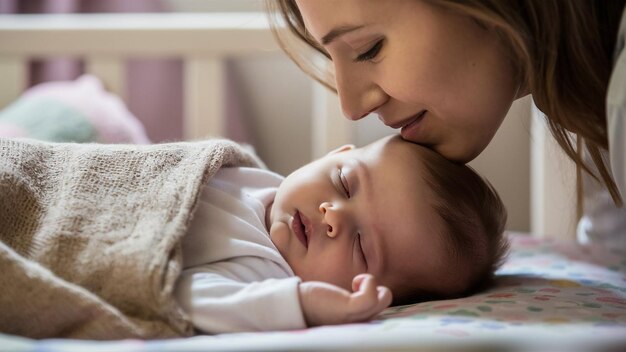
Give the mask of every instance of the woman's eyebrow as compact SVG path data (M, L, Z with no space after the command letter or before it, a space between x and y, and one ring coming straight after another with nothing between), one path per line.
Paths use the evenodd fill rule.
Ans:
M321 41L322 45L327 45L339 37L347 33L363 28L362 24L357 26L355 25L343 25L333 29L328 33L324 36L323 36Z

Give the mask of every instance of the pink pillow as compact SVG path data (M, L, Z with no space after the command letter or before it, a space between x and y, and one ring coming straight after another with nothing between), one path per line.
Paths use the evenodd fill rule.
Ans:
M120 98L104 89L102 83L97 77L90 75L84 75L73 81L59 81L42 83L29 89L15 102L0 113L0 136L17 137L28 137L47 140L85 142L146 144L150 142L141 123L127 108Z

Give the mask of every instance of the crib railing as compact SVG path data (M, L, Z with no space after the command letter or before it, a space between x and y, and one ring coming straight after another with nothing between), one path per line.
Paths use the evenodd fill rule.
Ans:
M210 135L225 135L224 107L225 97L225 60L250 55L258 56L277 53L279 49L272 36L265 15L261 13L209 13L205 14L151 14L29 15L0 15L0 76L4 82L0 86L0 107L15 99L26 87L28 59L58 57L76 57L84 60L86 71L99 77L106 85L108 89L124 99L126 95L125 62L128 58L163 57L181 58L184 68L184 124L183 131L185 139L201 138ZM340 114L333 94L316 84L312 98L316 101L315 106L330 107L317 109L314 115L313 133L321 137L314 139L312 148L318 155L339 144L349 142L350 134L344 122L330 115ZM333 119L332 128L327 119Z

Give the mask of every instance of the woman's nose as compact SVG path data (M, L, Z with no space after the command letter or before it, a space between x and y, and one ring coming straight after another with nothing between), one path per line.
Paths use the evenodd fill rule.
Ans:
M326 233L328 237L335 238L341 229L342 224L343 220L343 214L332 203L328 202L324 202L319 205L319 210L322 214L322 222L326 227Z
M343 67L338 64L335 67L336 85L343 113L349 120L358 120L373 112L386 102L387 98L387 94L374 81L369 78L367 73L358 71L352 67Z

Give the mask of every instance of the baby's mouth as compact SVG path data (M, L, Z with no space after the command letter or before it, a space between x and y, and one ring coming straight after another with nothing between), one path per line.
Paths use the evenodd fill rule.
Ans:
M306 248L308 248L308 238L306 235L306 228L303 222L300 212L296 210L295 214L294 214L291 226L293 231L298 239L304 246Z

